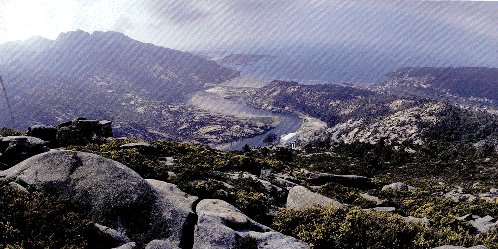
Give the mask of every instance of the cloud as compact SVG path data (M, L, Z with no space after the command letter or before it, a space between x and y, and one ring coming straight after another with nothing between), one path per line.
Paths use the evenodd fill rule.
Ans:
M372 50L409 50L443 54L472 53L496 53L498 10L498 2L427 2L405 1L366 1L294 0L180 0L67 0L63 1L51 0L0 0L0 42L13 39L27 38L28 35L39 35L54 38L61 32L79 29L88 31L99 30L112 30L122 32L134 39L183 50L283 51L293 52L304 51L309 47L328 49L347 46L365 51ZM37 6L37 12L31 15L25 14L25 6ZM20 14L5 15L5 7L16 5L13 11Z

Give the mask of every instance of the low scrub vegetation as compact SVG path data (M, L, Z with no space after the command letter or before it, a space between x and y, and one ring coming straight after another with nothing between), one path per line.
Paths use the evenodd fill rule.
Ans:
M38 192L34 192L29 194L7 185L8 186L0 186L0 247L5 248L109 248L119 245L113 245L111 240L105 237L79 209L66 200L62 199Z
M358 208L315 207L302 210L283 209L278 212L273 223L274 227L283 233L293 236L308 243L314 249L329 248L431 248L442 245L451 245L470 246L478 244L484 244L491 248L498 248L498 233L494 232L483 236L476 236L470 225L451 216L440 217L439 221L428 225L418 222L406 222L400 215L388 213L363 210Z

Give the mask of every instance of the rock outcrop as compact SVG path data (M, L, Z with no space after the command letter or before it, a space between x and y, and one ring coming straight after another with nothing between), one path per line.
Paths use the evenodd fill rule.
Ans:
M47 144L44 140L34 137L28 136L9 136L7 137L0 137L0 169L15 165L23 160L38 154L48 151ZM2 167L1 164L6 165Z
M0 172L0 181L15 182L27 188L50 193L69 199L78 205L97 223L123 233L136 242L142 242L142 238L149 237L159 239L169 239L177 244L181 244L182 230L192 212L191 206L195 198L186 195L168 184L155 181L147 181L141 178L136 172L117 162L94 154L70 151L51 151L30 158L7 170Z
M75 145L84 145L93 142L99 142L101 139L113 136L112 129L112 122L104 120L89 120L82 118L78 118L78 119L58 125L57 130L56 138L57 142L60 146Z
M117 248L147 248L151 249L198 248L231 248L242 245L247 241L258 244L258 248L307 248L307 246L294 238L284 235L256 222L231 205L221 200L203 200L198 203L198 197L188 195L173 184L151 179L145 180L132 170L120 163L94 154L63 150L53 150L30 158L5 171L0 171L0 182L15 186L27 194L33 191L41 191L67 199L76 204L95 224L96 228Z
M455 202L470 202L474 201L477 197L471 194L465 193L464 192L462 187L458 186L457 187L448 192L444 194L444 198L445 197Z
M43 125L33 125L28 128L27 135L30 136L42 139L43 140L51 143L55 143L56 142L57 132L58 131L56 127Z
M304 187L300 186L297 186L292 188L289 192L287 199L286 207L296 209L303 209L308 208L314 206L332 206L341 207L344 205L339 202L335 200L322 195L311 191Z
M195 228L193 249L197 249L212 248L210 249L235 248L243 248L243 241L249 241L258 248L265 248L267 249L276 248L299 249L308 247L294 238L284 235L256 222L245 215L233 206L221 200L209 199L205 199L198 203L196 209L198 220Z
M60 124L56 127L43 125L33 125L28 128L27 135L30 136L36 137L48 142L51 146L84 145L93 142L98 142L105 138L111 137L113 136L112 127L112 122L105 120L88 120L84 118L78 118L74 120Z
M498 221L494 218L493 217L488 215L483 217L476 215L475 215L468 214L463 216L458 218L458 219L462 220L467 221L475 228L477 232L482 233L487 233L494 230L498 229Z

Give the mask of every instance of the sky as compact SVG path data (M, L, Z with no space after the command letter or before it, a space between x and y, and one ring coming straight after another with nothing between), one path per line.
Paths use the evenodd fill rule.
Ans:
M387 45L415 47L430 43L433 48L457 42L481 46L498 43L498 2L476 2L356 1L300 0L122 0L0 0L0 43L13 40L23 40L35 35L54 39L62 32L80 29L87 31L118 31L138 40L155 44L184 50L221 49L229 47L240 50L255 49L272 46L284 47L293 46L329 46L346 43L356 46L370 46Z

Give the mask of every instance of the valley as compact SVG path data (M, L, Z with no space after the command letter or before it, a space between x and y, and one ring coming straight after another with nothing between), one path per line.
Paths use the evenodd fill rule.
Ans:
M139 43L116 33L75 33L62 35L53 44L49 41L34 55L29 50L9 51L11 64L0 61L0 69L5 71L6 88L13 104L15 129L0 128L0 207L15 216L0 216L0 230L6 234L0 245L20 243L31 246L30 231L49 235L35 242L52 247L71 245L77 248L112 248L120 245L135 248L283 248L340 248L437 248L445 245L497 247L498 229L498 197L495 180L498 173L498 119L495 102L498 86L495 68L413 68L396 70L385 82L374 84L313 84L248 76L236 70L268 58L259 56L229 56L224 60L210 60L185 53ZM58 47L71 48L77 43L82 43L97 62L78 63L76 54L60 55ZM102 56L98 45L111 38L120 41L122 48ZM128 58L123 51L128 47L148 51L134 54L140 59L123 63ZM51 59L54 53L79 70L69 70ZM48 211L55 219L38 212L33 207ZM49 227L36 223L23 224L26 219L39 221ZM220 62L235 64L231 69L223 67ZM97 247L95 237L105 241ZM462 87L471 81L476 87ZM55 235L58 227L68 228ZM77 231L75 235L65 231Z
M240 139L226 143L214 145L214 147L223 150L239 150L247 144L251 147L261 147L265 146L264 140L268 134L275 134L279 138L289 133L293 133L302 127L303 123L302 119L294 113L280 113L269 110L261 109L251 105L247 102L251 92L266 84L262 81L244 77L239 77L215 87L194 94L188 103L201 109L214 113L233 116L240 118L252 118L266 121L272 128L265 133L251 137Z
M398 249L498 249L498 1L438 1L224 0L147 0L125 1L95 0L0 0L0 185L0 249Z

